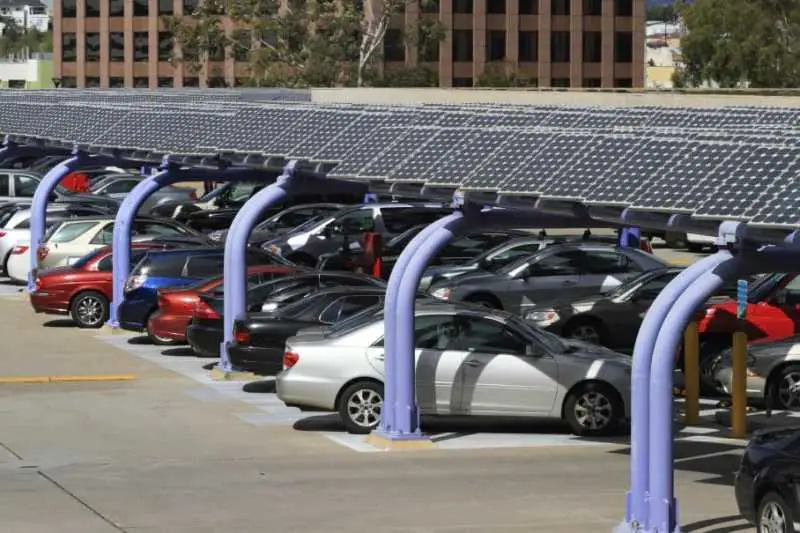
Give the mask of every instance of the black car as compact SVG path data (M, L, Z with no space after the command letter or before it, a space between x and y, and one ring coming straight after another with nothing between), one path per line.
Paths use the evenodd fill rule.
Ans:
M302 328L328 325L348 317L369 307L384 302L385 289L378 287L336 287L315 292L273 312L250 313L234 322L234 341L230 343L228 352L232 363L236 368L262 375L274 375L282 369L282 359L286 339L294 335Z
M796 524L800 516L800 494L798 482L800 478L800 428L794 427L758 431L752 438L744 452L735 481L735 496L739 511L744 518L756 524L757 532L772 533L798 533Z
M346 204L334 203L320 203L316 204L308 204L296 205L267 218L254 227L248 239L249 244L259 246L264 242L304 224L327 216L346 207ZM228 228L209 233L209 238L216 242L224 242L227 236Z
M282 306L290 304L307 296L322 288L341 287L377 287L385 290L386 285L383 281L367 276L344 272L308 272L280 278L248 289L247 296L247 312L278 311ZM190 325L187 329L187 341L196 353L203 356L216 356L224 337L223 328L224 295L222 291L218 290L201 295Z

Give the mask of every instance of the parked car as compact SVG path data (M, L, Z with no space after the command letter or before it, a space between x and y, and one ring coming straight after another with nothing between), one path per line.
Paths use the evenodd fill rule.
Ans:
M38 272L34 282L35 288L30 294L31 305L37 313L64 315L70 315L79 328L98 328L108 321L109 303L112 298L112 249L108 246L92 252L71 265L59 267ZM136 243L131 245L131 265L135 265L148 251L169 249L173 244Z
M158 310L158 290L171 287L187 287L207 278L220 276L223 270L224 256L224 248L191 248L146 254L132 270L125 286L125 297L118 309L119 324L123 329L140 332L146 329L150 316ZM264 265L293 265L284 259L259 249L248 249L247 254L247 266Z
M340 287L375 287L385 290L385 283L375 278L356 274L340 272L304 272L275 280L249 289L247 295L247 303L248 311L277 311L284 305L288 305L305 298L321 288ZM194 309L191 325L187 328L187 340L194 351L200 356L218 356L220 344L224 341L223 321L224 300L222 291L218 290L201 295Z
M96 195L109 197L121 201L145 178L141 176L127 176L123 175L104 178L90 187L89 192ZM172 186L164 186L153 192L142 204L138 211L141 214L148 214L156 206L162 204L195 201L197 197L195 189Z
M268 240L273 239L278 235L285 233L311 221L317 221L321 218L326 217L346 207L346 204L334 203L318 203L316 204L302 204L287 208L274 215L269 217L254 227L249 237L248 242L253 245L259 245ZM216 242L224 242L227 236L228 229L212 231L208 237Z
M747 520L756 525L756 530L760 533L794 533L798 532L797 523L800 513L800 497L797 490L798 467L800 466L800 427L785 427L776 429L762 430L755 433L746 447L735 478L735 498L740 514Z
M184 288L166 288L157 290L158 307L148 320L146 330L151 341L157 345L164 345L181 344L186 342L186 330L191 321L192 315L195 305L199 302L201 294L218 289L223 286L223 276L217 276L203 280ZM248 286L256 286L281 276L297 272L297 268L284 265L261 265L248 267Z
M288 233L271 241L265 242L262 247L291 259L293 262L313 267L317 264L322 255L339 252L347 240L357 250L357 238L365 233L379 233L385 241L417 225L430 223L452 213L452 209L444 207L440 204L375 203L358 206L342 210L313 225L296 228Z
M439 303L426 303L417 306L415 324L417 401L423 415L509 416L564 419L575 434L583 435L606 434L617 430L629 412L631 358L604 348L564 339L532 327L513 315L471 307ZM384 324L382 310L372 308L330 327L303 330L286 342L283 371L276 376L278 397L287 405L312 410L338 411L347 430L354 433L367 433L379 425L383 406L384 352L383 342Z
M13 248L5 263L6 274L12 282L19 283L27 283L28 279L28 274L30 267L30 245L29 241L19 241Z
M37 188L41 182L42 176L29 170L0 170L0 201L6 201L16 199L32 199ZM75 193L60 185L56 185L49 197L50 201L73 203L90 203L96 205L104 205L109 208L115 209L120 203L116 200L88 194Z
M488 307L523 314L535 306L565 298L580 298L608 291L618 286L627 280L646 271L666 268L668 264L654 256L633 248L616 248L586 243L567 243L547 247L531 256L522 258L503 267L494 272L472 272L431 286L430 291L433 296L447 301L476 303Z
M329 325L349 317L370 307L383 303L386 289L378 287L334 287L317 291L291 304L271 312L258 312L245 315L234 322L234 341L229 344L228 351L231 363L237 368L262 375L275 375L281 370L285 343L288 338L295 335L300 330L308 327Z

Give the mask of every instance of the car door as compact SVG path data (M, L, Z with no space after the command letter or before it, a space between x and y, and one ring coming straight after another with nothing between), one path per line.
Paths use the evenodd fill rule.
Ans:
M539 344L529 339L501 320L493 317L469 317L461 316L458 325L459 335L451 348L467 353L456 381L456 386L461 389L461 408L464 412L483 415L548 414L552 411L558 390L558 365L556 359Z
M511 274L516 283L511 284L509 297L519 300L518 311L523 314L530 307L557 299L568 298L577 292L576 296L583 295L578 289L581 285L581 275L583 268L583 253L576 249L565 249L541 256Z
M624 253L612 250L585 250L584 255L584 271L576 290L576 297L588 296L612 290L631 277L642 272L641 268Z
M11 189L11 178L9 174L5 173L0 173L0 199L10 199L13 195Z
M32 176L21 174L14 174L13 179L13 183L14 189L13 193L15 197L19 197L32 198L40 181Z

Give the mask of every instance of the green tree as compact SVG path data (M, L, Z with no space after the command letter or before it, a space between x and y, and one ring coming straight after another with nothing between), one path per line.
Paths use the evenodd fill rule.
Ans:
M534 85L531 80L523 76L515 69L502 63L489 63L485 65L484 70L478 78L476 82L476 87L524 87Z
M317 0L203 0L189 18L165 17L164 23L183 52L172 59L176 62L185 64L190 71L200 71L209 60L219 59L225 52L249 63L249 74L257 86L330 86L361 85L374 78L373 71L392 17L402 12L409 2L419 0L364 0L362 10L352 1ZM222 24L227 17L237 29L233 34L226 34Z
M646 17L648 21L669 21L674 20L676 14L674 6L671 4L666 4L664 5L659 5L651 7L647 10Z
M793 0L697 0L679 5L679 9L688 33L681 39L682 62L675 77L683 86L697 86L707 82L715 83L724 88L747 86L755 88L779 88L800 87L800 49L797 45L800 40L800 2Z

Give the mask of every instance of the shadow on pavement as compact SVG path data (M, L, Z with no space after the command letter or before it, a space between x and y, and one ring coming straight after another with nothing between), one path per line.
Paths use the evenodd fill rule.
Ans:
M737 515L732 515L713 519L703 520L683 525L680 529L685 533L732 533L742 531L753 530L753 525L748 523L741 517Z
M345 430L338 415L339 414L323 414L311 416L297 421L293 424L293 429L300 431L331 431L344 432Z
M128 344L135 345L153 345L153 344L149 337L145 335L146 336L140 336L132 337L128 339Z
M76 324L73 320L69 319L55 319L43 323L43 326L53 328L77 328Z
M273 380L263 380L250 382L243 385L242 390L249 393L276 393L276 383L273 378Z
M184 357L194 357L196 356L193 350L189 347L179 347L175 348L164 349L161 353L165 356Z

